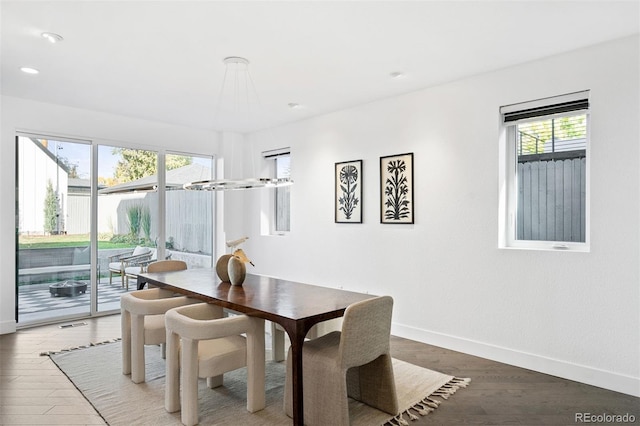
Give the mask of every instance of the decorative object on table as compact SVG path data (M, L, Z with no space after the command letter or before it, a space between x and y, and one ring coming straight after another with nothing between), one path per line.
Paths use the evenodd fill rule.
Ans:
M225 282L229 282L228 265L230 259L234 256L230 254L223 254L218 260L216 264L216 272L221 281Z
M234 249L233 254L223 254L216 263L216 273L223 282L229 282L234 285L242 285L247 274L247 268L245 263L249 263L252 266L256 266L249 259L243 250L237 247L249 239L249 237L243 237L236 240L227 241L227 247Z
M228 264L229 280L232 285L240 286L244 282L246 275L246 268L245 263L241 261L239 257L233 256L229 260Z
M232 122L232 128L228 130L239 133L245 133L248 129L242 127L249 121L248 119L255 110L262 107L251 75L249 71L249 60L243 57L231 56L223 59L225 66L224 76L217 101L214 120L218 118ZM229 170L230 179L217 179L196 181L184 184L183 188L187 190L205 190L214 191L237 190L271 187L280 187L292 185L293 181L289 177L279 178L262 177L238 178L233 177L233 170ZM230 117L225 113L230 112L238 117ZM254 101L257 105L250 105ZM224 104L228 107L220 108ZM226 80L229 75L229 81Z
M354 161L335 163L335 223L362 223L362 160L356 160Z
M242 249L236 249L231 257L228 262L228 270L229 280L231 284L239 286L243 283L246 276L246 268L245 263L249 263L254 266L252 262L248 259L246 255Z
M413 181L413 152L399 155L380 157L380 174L381 194L380 217L381 223L390 224L394 223L401 224L414 224Z
M216 273L222 282L232 282L230 278L229 267L231 257L238 256L242 264L241 266L234 263L235 273L236 278L239 279L241 274L240 270L244 267L245 271L239 285L244 281L244 277L246 274L246 267L243 263L247 262L254 266L254 265L247 257L245 253L240 249L236 248L250 238L246 236L235 240L231 240L226 242L227 247L234 249L234 254L224 254L216 261Z

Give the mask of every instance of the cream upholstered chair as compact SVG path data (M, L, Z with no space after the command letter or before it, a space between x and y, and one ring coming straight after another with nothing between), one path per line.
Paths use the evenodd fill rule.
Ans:
M158 288L135 291L121 295L121 322L122 344L122 366L123 374L131 374L131 378L134 383L141 383L145 381L145 366L144 345L163 345L163 357L166 337L164 314L170 309L187 304L196 303L197 300L181 296L177 296L171 291Z
M187 266L186 262L179 260L156 260L150 263L146 267L144 272L166 272L173 271L186 270ZM133 274L130 278L137 278L137 271L134 276ZM154 286L147 284L147 288L152 288L156 286Z
M345 311L341 332L332 332L317 339L306 342L303 346L303 367L304 417L306 425L349 425L348 396L393 415L398 415L398 406L390 348L390 333L393 299L388 296L381 296L352 304ZM291 348L287 360L287 375L285 381L284 409L288 416L292 417Z
M277 323L271 322L271 352L273 361L280 362L285 360L285 332L283 327ZM316 324L307 332L306 339L314 339L333 331L340 331L342 323L342 318L336 318L330 320L324 321Z
M265 408L265 346L264 319L240 315L223 318L223 309L219 306L204 303L172 309L166 313L167 355L166 364L165 407L168 412L174 412L181 409L181 420L184 425L190 426L198 423L198 378L206 378L208 387L213 388L223 385L223 373L247 366L247 410L252 413ZM180 382L183 386L180 395ZM246 333L246 338L240 335Z
M162 261L157 261L150 263L147 267L147 272L164 272L171 271L186 270L187 266L186 262L179 260L160 260Z

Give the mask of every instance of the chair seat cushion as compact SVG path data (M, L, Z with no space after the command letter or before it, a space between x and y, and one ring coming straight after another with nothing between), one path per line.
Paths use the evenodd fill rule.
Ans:
M120 271L121 269L122 263L120 262L110 262L108 268L109 266L109 270L114 271Z
M128 275L134 275L136 276L142 272L141 267L139 266L131 266L125 268L125 274Z
M239 335L236 335L217 339L199 341L198 348L198 374L200 378L214 377L224 373L230 371L246 366L246 338Z
M159 315L146 315L144 318L145 345L155 345L167 342L166 341L165 318L164 313Z

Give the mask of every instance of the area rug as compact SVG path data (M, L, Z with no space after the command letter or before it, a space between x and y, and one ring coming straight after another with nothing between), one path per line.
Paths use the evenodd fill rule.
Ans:
M69 378L109 425L180 425L180 413L167 413L164 408L165 363L157 346L146 347L146 382L135 385L121 370L121 342L110 343L56 353L47 353L64 374ZM220 425L241 424L245 426L283 425L291 424L291 420L283 412L283 398L285 362L266 361L266 408L253 414L246 411L246 368L225 374L223 387L208 389L204 380L200 380L199 393L199 417L201 425ZM427 414L461 387L466 387L470 380L457 378L393 359L394 373L401 412L395 417L351 399L349 407L351 424L365 426L389 424L394 425L406 425L411 421Z

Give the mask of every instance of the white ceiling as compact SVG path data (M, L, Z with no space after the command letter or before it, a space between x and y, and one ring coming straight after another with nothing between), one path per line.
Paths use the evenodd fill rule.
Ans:
M248 130L290 122L548 56L640 32L639 1L377 1L289 1L285 2L265 1L7 1L1 1L1 91L5 95L206 129ZM216 103L225 70L222 58L239 55L251 60L250 71L262 104L250 122L236 123L217 110ZM64 36L62 43L50 44L39 35L46 30ZM40 69L39 75L27 75L18 70L24 65ZM390 72L405 72L406 78L390 79ZM294 101L303 107L294 111L287 106Z

